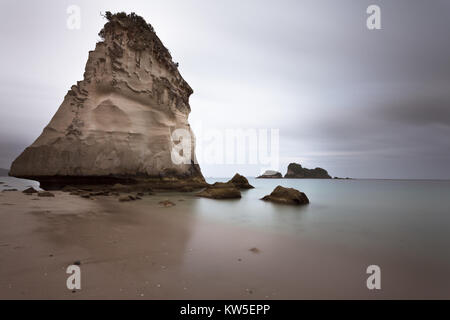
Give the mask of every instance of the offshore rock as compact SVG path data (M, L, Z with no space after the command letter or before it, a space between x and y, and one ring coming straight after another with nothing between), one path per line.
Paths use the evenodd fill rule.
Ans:
M298 205L302 205L309 204L309 200L307 196L303 193L293 188L286 188L281 186L277 186L271 194L264 197L260 200L275 202L276 203L283 204Z
M257 177L258 179L265 178L269 178L278 179L282 178L282 174L279 172L272 170L267 170L261 175Z
M320 179L330 179L332 178L325 169L320 168L310 169L304 168L299 164L295 163L291 163L288 167L288 171L284 177L287 178L299 178Z
M246 177L243 176L238 173L236 173L232 179L228 181L228 183L232 183L239 189L250 189L255 188L251 185L250 185Z

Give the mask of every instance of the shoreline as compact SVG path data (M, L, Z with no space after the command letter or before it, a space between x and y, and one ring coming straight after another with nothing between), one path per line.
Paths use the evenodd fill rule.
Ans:
M410 270L403 271L400 267L409 263L399 257L386 258L383 265L396 271L385 276L386 283L392 283L380 292L369 292L365 286L365 269L376 253L357 252L346 247L308 241L306 237L274 233L266 230L206 218L196 213L198 199L190 194L161 194L146 196L141 200L122 204L113 197L99 197L94 200L86 199L60 192L55 192L56 198L38 198L17 192L2 192L0 199L0 299L272 299L336 299L421 298L444 297L446 292L416 279L423 290L411 291L407 283L422 266L410 262ZM66 288L66 267L80 260L82 273L82 289L73 293ZM165 198L177 205L167 208L157 204Z

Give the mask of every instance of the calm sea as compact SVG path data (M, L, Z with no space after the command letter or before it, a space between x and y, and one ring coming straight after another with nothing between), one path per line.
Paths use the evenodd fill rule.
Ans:
M323 242L329 242L373 250L386 250L436 260L450 264L450 181L402 180L342 180L298 179L253 179L248 180L256 188L243 191L241 200L214 201L209 199L196 199L195 211L197 215L213 219L221 219L231 223L283 233L300 235ZM305 193L311 201L309 205L299 207L274 204L258 200L269 193L278 185L295 188ZM38 189L39 182L0 176L0 190L11 188L22 190L30 186ZM207 178L209 183L228 180L217 178Z
M243 224L259 226L289 233L301 233L324 240L343 243L350 246L354 245L371 247L388 247L394 250L401 250L414 255L438 255L450 262L450 181L398 180L332 180L310 179L248 179L255 188L242 192L242 198L238 201L214 202L214 216L221 219L232 220ZM278 185L295 188L305 193L310 200L310 204L302 207L282 206L258 200L271 192ZM228 179L208 179L208 182L223 181ZM211 201L203 201L205 206L211 206Z
M314 289L321 290L316 296L333 296L330 292L334 290L341 276L352 280L356 271L364 279L366 265L375 264L382 266L386 297L450 297L450 181L378 180L325 180L303 179L248 179L255 189L244 190L240 200L216 200L197 198L188 194L174 194L174 198L183 196L186 201L177 203L178 214L194 217L193 221L214 221L221 225L233 225L262 231L296 240L304 249L297 252L292 246L282 256L274 254L282 265L283 261L291 261L291 265L298 265L304 278L295 280L303 285L310 274L328 277L326 282L319 280L313 283L321 283ZM299 207L279 205L258 200L273 190L278 185L292 187L305 192L310 200L309 205ZM265 261L266 265L252 267L273 270L270 274L265 273L260 286L276 286L280 279L276 272L281 266ZM23 189L29 186L38 187L38 182L0 177L0 189L11 188ZM356 265L355 269L341 275L330 267L322 266L331 254L337 254L336 263L345 262L344 268ZM211 234L196 230L195 225L191 227L191 245L203 244L215 241ZM203 270L206 260L201 257L192 260L192 270ZM317 248L327 248L317 254L305 255L304 247L315 248L318 243ZM296 286L290 297L299 297ZM261 250L269 250L270 243L264 243ZM206 179L211 183L228 179ZM343 288L341 292L357 292ZM216 247L227 243L215 243ZM156 196L172 197L164 194Z

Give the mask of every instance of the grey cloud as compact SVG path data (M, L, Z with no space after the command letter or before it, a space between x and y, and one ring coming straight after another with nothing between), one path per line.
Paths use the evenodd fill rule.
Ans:
M280 155L283 159L300 158L310 167L321 166L327 168L333 175L363 177L450 178L449 108L450 60L450 24L448 18L450 4L447 0L425 1L352 0L214 1L202 0L180 1L78 1L82 14L82 27L78 32L65 29L66 9L73 1L43 1L1 1L0 10L9 13L0 22L0 34L10 50L2 50L0 85L0 126L1 166L6 166L20 150L38 136L58 107L70 86L82 78L88 51L93 49L98 38L97 34L104 21L99 15L100 11L134 11L148 19L180 65L181 74L193 88L190 120L212 127L280 128ZM382 31L368 31L365 26L366 7L374 3L379 4L382 11ZM204 173L208 176L229 175L231 169L218 166L205 166ZM254 168L243 167L241 173L253 175L260 173Z
M446 97L417 97L414 99L404 99L395 104L388 105L381 108L383 116L390 120L403 123L415 125L440 125L450 127L450 96Z

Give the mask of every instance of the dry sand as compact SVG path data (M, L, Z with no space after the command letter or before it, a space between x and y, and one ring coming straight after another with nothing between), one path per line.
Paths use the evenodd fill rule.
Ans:
M384 273L383 278L384 290L377 292L367 290L365 269L368 264L363 255L340 248L304 242L301 237L278 234L269 231L230 224L197 215L195 209L197 199L190 194L179 194L146 196L143 200L121 203L114 197L99 197L93 200L58 192L55 198L40 198L17 192L0 192L0 299L245 299L354 298L404 298L425 297L419 291L407 289L408 272ZM82 288L74 293L66 288L66 268L76 261L81 261ZM177 205L165 208L158 203L166 198ZM438 296L439 288L427 288ZM410 287L417 288L418 281Z

